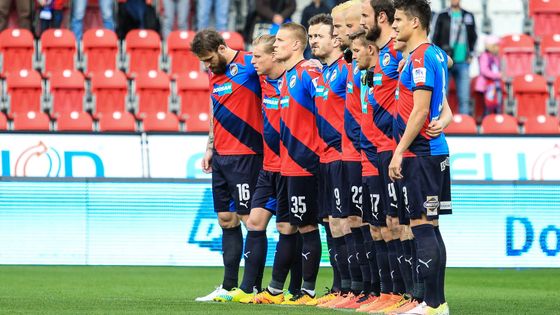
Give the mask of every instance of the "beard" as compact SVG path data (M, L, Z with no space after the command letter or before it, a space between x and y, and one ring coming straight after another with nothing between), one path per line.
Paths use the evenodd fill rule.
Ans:
M217 65L210 68L211 71L215 74L216 74L220 75L225 73L227 69L227 61L225 57L219 54L218 55L218 61Z
M381 29L377 23L377 22L369 29L368 30L366 34L366 39L369 41L375 42L380 37L381 33Z

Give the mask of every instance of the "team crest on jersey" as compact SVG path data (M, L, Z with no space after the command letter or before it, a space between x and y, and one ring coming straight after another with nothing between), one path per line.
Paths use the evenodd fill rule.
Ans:
M328 81L333 82L335 80L338 73L336 69L332 72L332 73L330 77L330 80Z
M234 76L238 73L238 68L237 64L230 64L229 68L230 72L231 75Z
M281 90L282 88L283 83L283 79L279 79L278 82L278 90Z
M289 87L292 88L295 86L296 82L296 77L295 75L291 77L289 81Z
M389 65L390 61L391 58L389 53L385 53L383 57L383 61L382 62L383 66L385 66Z

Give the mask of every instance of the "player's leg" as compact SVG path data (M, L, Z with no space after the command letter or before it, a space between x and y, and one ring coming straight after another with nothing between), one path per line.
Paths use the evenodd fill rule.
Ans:
M297 236L296 243L296 253L297 253L294 257L292 264L290 268L290 280L288 288L288 291L291 296L290 297L301 293L302 282L303 280L302 260L302 256L298 254L302 252L303 243L303 239L300 233L296 232Z
M446 248L440 229L440 220L434 220L433 223L440 250L440 268L438 285L440 304L440 308L439 310L441 314L449 314L449 310L445 296L445 280L447 256ZM448 215L452 213L451 188L449 157L447 156L442 156L441 159L443 159L440 163L441 177L442 177L440 209L440 215Z

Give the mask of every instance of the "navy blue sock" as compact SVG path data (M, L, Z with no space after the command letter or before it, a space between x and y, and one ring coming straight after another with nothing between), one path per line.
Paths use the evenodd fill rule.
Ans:
M424 224L417 226L411 228L414 235L417 245L418 267L425 286L424 302L429 306L435 308L439 307L438 275L440 271L440 251L438 241L432 224Z
M267 247L266 231L248 231L246 239L244 254L245 266L242 283L241 282L240 289L247 293L252 293L254 287L261 287L261 284L257 285L257 280L261 271L264 271L264 264L266 259Z
M290 281L288 291L294 295L300 294L302 283L302 256L298 254L299 255L295 255L294 260L290 269ZM301 234L297 231L296 253L302 253L303 240Z
M351 291L356 295L360 293L363 289L363 281L360 267L357 259L356 258L357 251L356 250L353 234L349 233L344 236L347 248L348 254L348 261L350 273L351 281Z
M445 289L444 291L445 283L446 260L446 249L440 230L438 225L434 229L438 243L440 251L440 266L438 286L440 304L446 303L445 294Z
M238 286L238 276L243 247L243 237L240 224L239 226L232 228L222 228L223 232L222 241L222 246L224 270L224 275L222 285L225 290L230 290Z
M407 291L410 295L413 295L414 289L414 278L415 270L413 270L412 258L412 254L413 240L404 240L406 241L402 241L402 244L404 256L404 268L408 273L410 278L409 279L410 283L408 284ZM405 277L405 273L403 271L403 278Z
M412 286L413 288L411 269L405 260L405 256L403 246L403 242L399 240L396 241L398 242L396 245L397 257L402 279L405 286L405 293L413 292L412 291Z
M377 265L376 252L374 246L374 242L370 231L369 226L362 226L361 229L364 240L366 253L366 257L368 261L370 272L370 292L378 297L380 293L380 286L379 269Z
M314 291L319 268L322 251L321 245L320 234L318 229L310 232L300 234L303 236L303 243L302 250L301 254L303 258L302 260L303 270L303 282L302 289L310 291Z
M277 242L276 252L273 265L272 275L272 279L269 286L275 289L283 290L284 285L288 274L292 265L296 255L302 255L296 251L298 234L280 234L278 244Z
M356 255L359 266L361 272L362 280L362 293L369 293L371 290L371 276L368 262L365 249L364 238L362 232L361 227L356 228L351 228L352 234L354 239L356 251Z
M397 246L400 246L400 240L392 240L387 243L389 264L391 269L391 277L393 285L392 293L402 294L406 292L406 288L404 283L400 269L399 259L397 250Z
M393 287L390 274L390 267L389 263L387 245L383 239L379 241L374 241L374 245L376 250L376 254L377 264L379 269L380 285L380 293L389 293L392 291Z
M341 280L340 275L336 261L335 256L336 253L333 239L332 234L330 230L330 226L329 222L323 222L322 226L323 225L325 229L327 243L329 256L329 260L333 271L333 280L331 288L331 292L339 292L341 289Z
M412 249L411 253L412 261L413 279L414 287L412 296L416 301L422 302L424 298L424 283L420 275L420 269L418 268L418 264L417 247L416 242L413 238L412 243Z
M341 292L346 293L350 292L351 282L348 260L347 246L344 237L333 237L333 241L335 249L335 260L337 265L341 280L341 284L340 288Z

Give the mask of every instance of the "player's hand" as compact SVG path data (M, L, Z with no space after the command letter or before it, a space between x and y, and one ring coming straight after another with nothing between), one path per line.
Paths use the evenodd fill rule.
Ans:
M390 179L394 182L395 181L403 178L402 173L401 175L402 167L402 160L403 158L402 153L395 152L392 158L389 167L389 171L388 169Z
M321 69L323 66L322 64L319 60L315 59L310 59L301 64L304 67L313 67Z
M401 59L399 62L397 70L400 73L401 72L403 68L405 63L405 59Z
M426 130L426 134L431 137L434 138L438 137L443 131L443 125L441 121L439 120L433 120L428 126L428 127Z
M201 163L202 169L204 173L208 174L212 172L212 168L211 164L212 160L213 152L211 149L206 150L206 151Z

